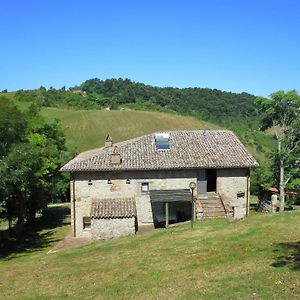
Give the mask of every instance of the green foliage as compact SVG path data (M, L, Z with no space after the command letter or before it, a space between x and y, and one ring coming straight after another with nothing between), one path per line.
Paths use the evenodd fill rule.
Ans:
M0 148L2 151L0 158L0 202L2 209L6 208L6 216L9 220L13 217L18 217L18 225L21 231L25 219L28 221L33 221L35 217L35 213L43 208L56 197L60 197L66 193L67 186L62 183L63 176L57 171L66 159L66 155L65 139L61 131L57 122L50 124L45 122L44 118L39 113L39 108L37 104L32 104L28 111L22 112L8 102L10 101L0 101L2 108L0 115L1 134L5 137L10 137L9 142L1 139Z
M23 118L22 114L10 100L5 97L0 97L0 158L7 153L8 149L16 142L20 141L25 133L27 124L27 119Z
M102 80L95 78L84 82L79 88L88 95L97 93L105 98L111 99L113 98L118 107L130 103L152 103L162 108L166 108L183 114L193 115L205 120L214 121L223 124L230 124L230 119L236 119L240 118L247 119L256 120L257 116L254 103L256 98L252 95L245 93L238 94L225 92L216 89L200 88L189 88L181 89L168 87L164 88L154 87L140 83L133 82L128 79L114 79Z
M41 106L52 107L70 108L91 109L99 107L98 106L97 102L98 98L94 96L96 95L87 96L80 91L75 91L71 92L64 89L57 90L53 88L47 90L43 87L41 87L37 90L20 90L15 93L14 97L17 101L24 102L30 102L35 103Z
M277 149L273 153L273 166L272 166L276 180L280 190L280 197L281 205L280 209L284 210L285 188L287 184L300 176L299 172L300 162L299 158L300 156L300 97L296 91L293 90L286 93L282 90L272 94L270 99L260 98L257 99L257 103L259 110L262 115L262 131L271 128L273 129L277 140Z
M268 188L276 183L274 180L273 172L271 170L270 164L268 160L266 161L259 161L260 165L260 167L253 170L252 169L251 176L251 189L250 191L252 195L258 195L259 187L260 186L264 188L264 189L268 189Z

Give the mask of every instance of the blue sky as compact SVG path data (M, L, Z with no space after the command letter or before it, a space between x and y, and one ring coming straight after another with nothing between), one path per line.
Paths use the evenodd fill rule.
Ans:
M210 0L204 1L198 0L126 0L95 1L41 0L0 0L0 90L5 89L11 90L36 88L42 85L48 87L74 86L87 79L97 77L101 79L120 77L158 86L193 87L207 87L236 92L244 91L258 95L266 96L277 90L300 89L300 1L294 0Z

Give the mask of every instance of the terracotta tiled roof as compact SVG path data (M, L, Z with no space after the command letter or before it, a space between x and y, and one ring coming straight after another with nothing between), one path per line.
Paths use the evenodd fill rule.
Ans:
M136 211L135 200L132 198L106 198L104 199L93 199L92 201L91 212L91 218L101 219L118 218L126 218L135 217L136 215Z
M224 168L257 167L258 163L239 140L233 132L222 130L211 131L203 130L195 131L170 131L170 150L157 150L155 143L154 133L137 138L115 144L111 147L106 148L104 147L82 153L73 159L60 169L63 171L96 171L141 170L183 169L194 168ZM111 161L111 154L117 152L121 155L121 164L113 164Z

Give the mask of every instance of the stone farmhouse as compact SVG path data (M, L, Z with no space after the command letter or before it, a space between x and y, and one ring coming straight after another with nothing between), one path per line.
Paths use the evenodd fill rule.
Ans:
M81 153L60 169L71 173L70 187L72 208L71 213L71 220L74 236L85 236L94 240L134 234L140 226L149 225L157 227L167 227L170 223L184 222L193 218L230 217L238 219L246 217L249 213L250 187L250 169L258 166L257 162L246 149L233 132L222 130L211 131L205 130L175 131L151 134L114 144L110 136L107 137L104 147Z

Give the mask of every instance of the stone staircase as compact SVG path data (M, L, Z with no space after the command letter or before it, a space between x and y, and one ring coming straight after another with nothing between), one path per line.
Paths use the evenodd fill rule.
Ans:
M224 218L228 216L223 203L222 202L219 195L217 193L213 192L208 192L206 198L198 198L200 211L199 212L202 218Z

